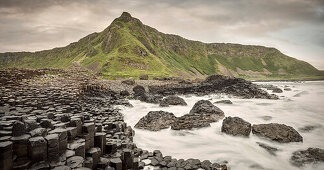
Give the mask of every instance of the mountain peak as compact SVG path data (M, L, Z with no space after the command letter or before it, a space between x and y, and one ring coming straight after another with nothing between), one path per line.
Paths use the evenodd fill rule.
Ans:
M131 14L127 12L123 12L121 16L119 17L132 18Z
M129 22L135 19L131 16L131 14L127 12L123 12L121 16L118 18L116 18L120 21L127 22Z

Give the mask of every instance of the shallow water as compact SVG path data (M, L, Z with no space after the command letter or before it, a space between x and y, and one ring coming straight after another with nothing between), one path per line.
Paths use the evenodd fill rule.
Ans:
M235 137L221 133L221 128L222 120L211 124L211 127L193 130L188 130L176 131L169 129L162 130L158 132L152 132L145 130L135 129L135 134L134 141L138 147L151 151L156 150L160 150L165 155L171 155L172 157L180 159L197 158L201 160L210 160L213 162L218 162L227 161L232 170L241 169L252 169L252 167L277 170L296 169L324 169L324 164L310 165L303 167L295 167L290 164L289 160L293 152L302 149L306 149L309 147L315 147L324 148L324 81L299 83L293 82L278 82L256 83L259 84L272 84L278 86L283 89L286 85L293 90L279 93L280 100L254 99L240 99L225 95L191 96L179 96L184 98L189 106L173 106L166 108L153 104L144 103L137 100L131 100L130 102L134 107L131 108L123 107L121 111L125 116L125 120L127 124L133 127L138 121L150 111L156 111L161 110L171 112L178 116L188 114L195 102L202 100L211 100L212 103L219 100L230 99L233 103L232 105L224 104L214 104L225 112L225 116L237 116L242 118L252 124L267 123L282 123L294 127L303 137L304 143L294 143L282 144L270 141L256 136L251 133L249 137ZM277 156L273 156L264 149L259 146L256 142L261 142L281 150L277 152ZM319 126L310 132L303 132L298 129L309 125Z

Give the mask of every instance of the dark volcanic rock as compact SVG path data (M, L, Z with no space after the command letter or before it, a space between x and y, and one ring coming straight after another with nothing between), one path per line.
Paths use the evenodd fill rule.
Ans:
M126 90L124 90L120 92L120 95L123 96L129 96L131 94Z
M324 162L324 150L319 148L308 148L307 150L303 150L294 152L291 158L291 161L293 165L297 166L301 166L305 164L313 163L315 164L319 162Z
M166 112L162 111L150 111L146 116L142 117L139 121L135 126L135 128L144 129L154 131L159 131L159 130L168 128L174 122L176 118L173 113Z
M268 124L261 124L253 125L252 128L252 133L256 135L261 137L265 137L270 139L281 143L296 142L301 142L303 141L303 137L293 128L289 126L282 124L275 123L272 123Z
M176 121L172 124L171 129L176 130L188 129L197 128L207 127L211 125L209 123L216 122L224 117L224 112L217 107L213 105L210 101L206 100L200 100L194 105L189 114L184 115L176 119Z
M299 132L300 131L305 133L306 132L314 131L312 130L322 127L319 125L309 125L305 126L301 128L299 128Z
M160 103L160 106L164 107L168 107L170 105L180 105L185 106L188 104L184 101L185 100L177 96L167 96L169 97L165 97Z
M160 103L163 97L158 95L154 95L146 93L138 97L139 100L143 102L149 103L153 103L156 104Z
M218 103L225 104L234 104L229 100L219 100L221 101L216 101L215 104L220 104Z
M221 131L227 134L229 134L235 136L249 136L249 135L251 131L251 125L250 123L246 121L241 118L237 117L226 117L223 121L223 122L222 126Z
M19 121L15 121L13 124L12 131L12 135L15 136L20 136L26 133L27 132L27 128L23 122Z
M134 96L137 97L135 96L140 96L144 94L145 92L145 88L142 86L138 85L133 88Z
M214 93L224 93L240 97L247 98L255 98L274 99L278 99L278 96L274 95L271 95L265 91L259 88L258 85L252 83L252 82L242 79L238 78L234 78L220 75L212 75L208 77L204 81L199 84L195 83L191 84L181 84L173 85L171 84L167 85L149 86L149 92L155 94L160 94L166 96L166 95L183 94L195 94L206 95Z
M210 122L208 120L204 119L204 117L200 115L192 114L187 114L185 115L180 117L176 119L172 125L171 124L171 129L176 130L190 130L194 128L199 128L208 127L210 126Z
M210 122L215 122L224 117L224 112L220 109L211 103L210 101L206 100L201 100L197 102L196 102L192 109L190 110L189 114L195 114L203 116L206 119Z
M259 146L267 150L270 154L275 156L277 151L279 151L279 149L272 147L266 144L260 142L256 142Z
M283 92L282 89L278 88L276 88L271 91L274 93L282 93Z

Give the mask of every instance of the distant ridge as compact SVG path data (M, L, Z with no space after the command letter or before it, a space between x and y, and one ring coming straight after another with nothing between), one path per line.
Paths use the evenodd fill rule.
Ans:
M93 33L65 47L57 48L36 52L14 52L0 53L0 68L14 67L33 68L67 68L74 64L77 64L87 68L107 78L115 78L136 77L143 74L147 74L151 77L156 77L179 76L186 78L195 78L213 74L219 74L254 79L284 79L323 78L323 72L318 70L308 63L285 55L275 48L271 48L260 46L223 43L206 43L188 40L177 35L167 34L162 33L151 27L144 25L140 20L133 17L128 12L123 12L121 16L113 21L106 29L99 33Z

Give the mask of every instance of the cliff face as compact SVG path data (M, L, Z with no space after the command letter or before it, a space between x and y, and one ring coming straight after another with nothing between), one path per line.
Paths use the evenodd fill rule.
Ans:
M120 17L115 19L105 30L99 33L93 33L65 47L31 53L27 52L9 53L4 53L0 54L0 68L13 67L36 68L52 67L55 68L66 68L74 64L78 64L85 67L106 77L134 77L144 74L148 74L152 77L179 76L187 78L192 78L204 76L212 74L221 74L240 77L266 79L287 77L288 78L314 77L323 75L324 74L306 62L298 60L283 54L276 49L267 47L235 44L213 43L208 44L196 41L191 41L176 35L166 34L162 33L151 27L145 25L139 20L133 17L128 13L124 12Z

